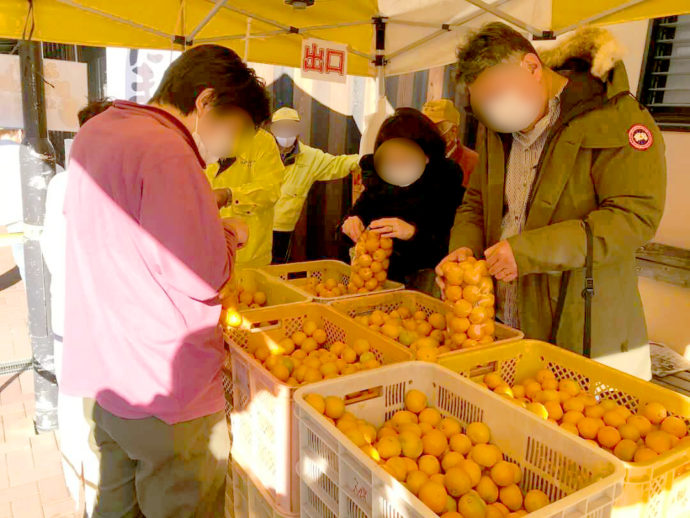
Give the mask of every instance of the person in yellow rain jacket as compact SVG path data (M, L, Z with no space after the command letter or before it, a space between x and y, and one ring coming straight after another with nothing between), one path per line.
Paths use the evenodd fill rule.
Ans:
M274 214L274 207L280 196L284 170L279 151L272 134L260 128L252 139L240 145L236 158L230 167L222 171L218 163L209 165L205 173L215 192L222 218L235 217L244 220L249 226L249 238L245 247L237 252L237 267L262 267L271 263L272 233Z
M298 138L301 120L297 111L291 108L283 107L274 112L272 119L271 130L279 147L282 161L285 166L284 181L282 185L280 198L276 204L273 228L273 263L284 263L289 261L292 236L306 199L314 182L344 178L358 168L359 156L355 154L335 156L304 144Z

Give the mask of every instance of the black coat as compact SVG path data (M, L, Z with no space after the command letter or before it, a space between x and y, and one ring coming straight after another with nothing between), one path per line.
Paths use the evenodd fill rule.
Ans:
M430 161L421 177L412 185L405 187L394 186L382 180L375 171L373 155L365 155L360 162L365 190L350 211L348 216L358 216L367 227L374 220L382 218L398 218L417 227L415 234L409 241L395 239L389 270L389 277L394 280L403 282L406 276L423 269L434 268L448 252L450 231L453 225L456 210L461 203L465 190L462 185L463 175L461 168L454 161L444 158Z

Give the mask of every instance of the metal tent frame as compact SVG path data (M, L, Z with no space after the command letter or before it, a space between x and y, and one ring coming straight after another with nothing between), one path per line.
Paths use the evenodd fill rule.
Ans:
M490 14L528 33L536 40L544 40L553 39L572 30L650 0L632 0L555 31L538 28L508 13L499 7L513 0L495 0L492 4L482 0L464 0L477 8L474 11L458 18L452 18L441 24L426 23L388 17L381 13L371 19L344 23L298 27L287 25L278 21L229 4L228 0L208 0L208 4L213 4L202 20L187 33L179 34L167 33L112 14L98 9L82 5L72 0L57 0L61 3L170 40L172 45L180 46L184 49L195 44L214 43L224 41L245 40L245 59L247 55L251 39L264 38L293 34L305 38L317 38L316 31L370 24L374 26L375 42L375 53L371 54L357 50L348 45L347 49L349 53L367 59L375 66L377 81L384 83L386 64L402 55L406 54L446 33L465 29L467 23L485 14ZM227 10L247 18L247 29L245 33L231 34L205 38L196 38L202 30L222 10ZM434 32L390 53L386 53L385 44L385 29L388 24L415 27L437 28ZM251 32L251 25L254 20L276 28L275 30L256 32ZM383 93L386 89L379 84L379 94ZM180 15L185 5L180 4Z

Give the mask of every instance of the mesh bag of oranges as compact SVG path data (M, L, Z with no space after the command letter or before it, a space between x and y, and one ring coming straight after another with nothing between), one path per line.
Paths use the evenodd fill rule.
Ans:
M393 239L384 237L372 231L364 231L354 248L354 255L351 265L351 274L347 288L349 294L372 292L381 288L387 279L390 259L393 249Z
M493 342L495 338L495 300L493 282L488 272L488 266L485 260L478 260L469 254L456 261L448 261L442 264L441 269L443 273L442 279L444 284L443 294L446 301L453 305L453 314L448 319L448 330L450 334L452 343L456 347L468 348Z

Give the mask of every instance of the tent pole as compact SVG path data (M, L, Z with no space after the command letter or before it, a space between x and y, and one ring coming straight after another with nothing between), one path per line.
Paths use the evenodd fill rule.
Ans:
M335 24L324 25L306 26L301 28L300 30L303 31L324 30L355 26L362 25L366 25L371 24L371 20L362 20L364 21L346 22Z
M244 62L246 63L248 62L249 50L249 45L251 33L251 26L252 18L247 18L247 23L245 39L244 52Z
M560 29L554 32L554 36L559 36L577 28L610 15L621 11L645 1L647 0L632 0L610 9L600 12L595 15L568 26Z
M531 25L524 22L500 9L496 8L493 4L489 4L481 0L464 0L469 3L478 7L489 13L522 29L528 32L534 36L543 36L543 31Z
M227 0L217 0L214 6L209 12L186 37L187 41L193 40L195 37L208 23L227 2Z
M195 44L200 44L213 43L222 41L239 40L244 40L246 37L246 33L242 34L238 34L219 36L204 38L199 38L194 41ZM289 31L280 29L277 30L251 34L251 38L262 38L281 35L284 34L289 34Z
M395 58L438 37L451 31L460 29L462 25L487 13L480 8L476 11L463 17L455 19L451 19L448 23L443 25L440 30L436 31L429 35L405 46L392 53L387 56L388 61L391 61ZM416 22L409 22L389 20L389 23L396 23L406 25L416 25ZM512 0L498 0L491 5L499 6ZM438 27L437 25L433 27Z
M385 42L386 22L383 17L378 16L372 19L374 25L375 35L375 52L374 63L376 70L378 95L379 99L386 97L385 84L385 66L386 62L385 53Z
M56 0L60 3L94 14L98 15L110 20L147 32L169 40L174 40L174 35L166 33L138 23L120 17L100 10L82 5L70 0Z
M474 12L459 18L453 18L447 23L442 25L423 22L419 22L407 20L388 19L388 23L392 24L412 26L434 28L439 29L438 34L442 34L451 30L461 30L464 24L483 15L488 14L482 8L478 8L478 10ZM512 0L497 0L491 4L493 7L497 7L511 1ZM401 53L399 49L395 54Z
M48 138L41 43L23 40L19 44L23 120L25 136L20 151L20 160L24 229L25 278L28 306L28 324L33 358L35 401L35 427L40 433L57 429L57 403L58 389L55 376L53 336L50 324L49 274L43 260L39 242L40 232L44 223L45 203L48 182L55 172L55 151Z
M388 55L387 58L390 61L403 54L432 40L443 34L450 32L450 30L445 30L441 29L425 37L415 41L403 47Z

